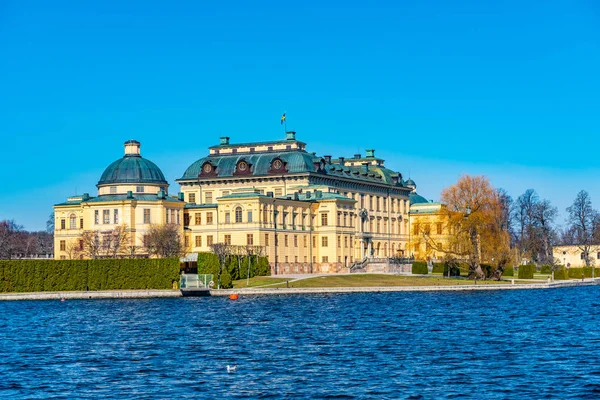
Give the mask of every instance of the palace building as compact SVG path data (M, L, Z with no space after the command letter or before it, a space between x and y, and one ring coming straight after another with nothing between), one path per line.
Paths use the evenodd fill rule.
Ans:
M99 194L94 198L86 194L69 198L67 202L55 205L56 225L55 237L57 258L72 258L69 249L80 245L75 241L86 230L109 232L122 223L131 232L132 244L139 248L138 254L143 254L144 235L152 224L177 224L189 253L211 251L212 244L223 243L238 246L253 246L269 259L273 273L331 273L348 271L351 265L368 257L383 258L409 256L410 227L409 216L411 201L420 200L413 180L404 181L401 173L386 168L384 160L376 156L373 149L349 158L317 155L306 151L306 143L296 140L296 132L287 132L284 140L248 143L231 143L229 137L222 137L218 145L210 147L207 155L192 163L177 181L181 192L175 197L168 195L168 184L159 168L140 154L140 143L135 141L125 142L125 156L109 165L97 185Z

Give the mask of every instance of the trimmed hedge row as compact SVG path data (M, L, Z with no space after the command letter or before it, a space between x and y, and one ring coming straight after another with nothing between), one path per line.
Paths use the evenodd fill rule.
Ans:
M177 258L171 259L113 259L91 260L8 260L0 261L0 292L27 292L60 291L101 290L130 289L171 289L174 282L179 282L180 264Z
M427 262L416 261L412 263L412 274L428 274L428 271Z
M592 276L592 267L578 267L576 268L572 267L567 270L568 272L568 277L570 278L577 279L581 279L582 275L584 275L586 279L587 278L591 278ZM599 277L600 272L600 268L595 268L595 277Z
M220 288L232 288L234 280L245 278L248 276L248 256L241 256L238 263L238 256L231 255L227 257L225 268L221 271L220 284ZM198 253L198 274L212 274L216 286L219 272L219 261L216 254L209 252ZM250 277L261 276L269 276L271 271L270 266L266 257L251 256L250 263Z
M522 265L518 267L518 278L521 279L532 279L534 278L534 274L536 271L536 266L532 264L528 264L526 265Z
M502 276L513 276L514 278L514 271L513 267L505 267L505 268L503 272Z

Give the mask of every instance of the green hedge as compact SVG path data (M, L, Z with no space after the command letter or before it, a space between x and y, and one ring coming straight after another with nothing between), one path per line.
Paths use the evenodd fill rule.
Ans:
M412 274L428 274L428 271L427 262L416 261L412 263Z
M248 275L248 263L250 266L250 277L261 276L269 276L271 270L267 257L250 256L250 264L246 256L241 256L238 263L238 256L231 255L226 258L225 267L221 273L220 280L220 288L232 288L234 280L246 278ZM218 284L219 274L219 260L215 253L208 252L198 253L198 274L213 274L216 286Z
M179 282L180 264L177 258L171 259L114 259L92 260L8 260L0 261L0 292L30 292L53 291L76 291L88 289L93 290L138 289L171 289L174 282Z
M438 273L443 274L445 269L445 263L434 263L432 273Z
M444 262L443 265L444 269L443 270L443 276L448 276L448 275L456 277L461 275L460 265L459 263L451 262Z
M552 272L552 266L550 265L542 265L540 271L541 274L546 274L550 275Z
M557 280L565 280L569 279L568 273L567 269L563 266L559 266L554 272L554 279Z
M587 278L591 278L592 276L592 267L580 267L576 268L572 267L567 270L568 272L568 277L574 279L581 279L583 273L586 279ZM595 268L595 277L599 277L600 272L600 268Z
M518 278L521 279L533 279L534 275L536 271L536 266L532 264L527 264L529 265L522 265L518 267Z
M509 276L513 277L514 275L514 271L513 267L505 267L504 271L503 272L502 276Z

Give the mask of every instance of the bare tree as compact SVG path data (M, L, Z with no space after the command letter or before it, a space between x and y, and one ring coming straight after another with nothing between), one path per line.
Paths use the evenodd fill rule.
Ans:
M149 230L145 237L145 246L151 255L164 258L185 256L186 250L179 232L179 225L173 224L166 224L164 225L153 225Z
M54 233L55 227L55 215L54 211L52 211L46 223L46 232L52 234Z
M102 252L107 256L112 258L116 258L124 253L127 253L127 246L130 242L130 234L128 229L126 225L121 225L108 232L103 232L102 248Z
M83 243L83 254L92 259L97 259L101 254L102 245L100 233L97 231L84 231L81 235L79 240Z
M597 224L599 218L598 213L592 206L591 197L587 191L581 190L577 195L572 205L567 208L568 216L569 229L571 229L579 248L582 252L584 261L586 266L590 266L592 262L590 255L590 247L595 244L594 233L594 229Z
M19 233L24 229L13 220L4 220L0 222L0 259L10 259L17 253L18 249L18 237Z
M219 268L218 272L217 281L218 289L220 289L221 283L221 275L223 270L226 266L226 262L227 258L231 253L230 246L224 243L214 243L211 247L214 254L217 255L219 262Z

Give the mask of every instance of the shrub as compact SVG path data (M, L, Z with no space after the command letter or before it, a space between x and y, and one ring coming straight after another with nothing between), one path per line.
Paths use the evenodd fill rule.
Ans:
M220 286L222 289L226 289L234 287L233 286L231 276L228 270L224 269L220 277Z
M179 281L180 266L178 258L170 259L114 259L92 260L14 260L0 261L0 292L72 291L87 290L136 289L168 289L172 288L173 281Z
M567 270L569 278L577 279L581 279L583 273L586 279L587 278L591 278L592 276L592 267L586 267L578 268L572 267ZM600 272L600 268L595 268L595 277L598 277Z
M438 273L443 274L445 270L445 266L446 264L445 262L443 263L434 263L432 273Z
M443 263L443 276L448 276L449 271L450 272L450 276L460 276L461 274L460 268L458 263L449 261L447 261Z
M521 279L533 279L535 271L536 271L536 266L532 264L526 264L528 265L523 265L519 266L518 271L518 278Z
M551 274L552 272L552 266L550 265L542 265L540 271L541 274Z
M509 276L513 277L514 275L514 271L513 267L505 267L504 271L503 272L502 276Z
M412 274L428 274L428 271L427 262L416 261L412 263Z
M554 272L554 279L557 280L565 280L569 279L568 273L567 269L563 266L559 266Z

